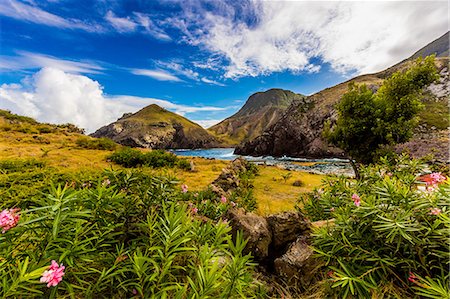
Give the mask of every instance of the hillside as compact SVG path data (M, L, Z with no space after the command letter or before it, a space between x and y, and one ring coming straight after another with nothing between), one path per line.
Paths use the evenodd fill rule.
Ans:
M363 75L319 92L308 97L308 101L312 103L310 108L305 111L303 107L294 103L288 108L279 121L266 130L258 137L252 141L242 143L235 149L237 154L258 156L263 155L324 158L322 157L343 157L344 153L340 149L330 146L322 136L323 126L326 121L335 122L338 116L334 107L346 91L349 83L367 84L371 88L377 88L384 79L396 71L407 68L414 56L384 71L373 74ZM397 150L406 150L416 157L432 152L440 160L449 161L448 142L449 113L448 108L449 82L448 57L441 57L449 52L447 43L447 52L436 45L442 45L441 40L444 36L421 49L420 53L437 53L436 63L441 77L439 82L429 87L423 100L425 108L420 115L421 121L413 137L408 143L398 146Z
M258 136L265 130L279 120L283 112L288 108L291 103L295 101L298 105L302 105L305 97L287 90L277 89L271 89L264 92L258 92L250 96L242 108L237 113L208 129L212 134L225 143L235 145L241 142L251 140Z
M216 138L211 135L207 131L197 124L179 115L152 104L133 114L126 114L115 122L101 128L95 132L90 136L97 137L106 137L111 139L120 144L128 146L158 149L197 148L207 148L216 147L220 145Z

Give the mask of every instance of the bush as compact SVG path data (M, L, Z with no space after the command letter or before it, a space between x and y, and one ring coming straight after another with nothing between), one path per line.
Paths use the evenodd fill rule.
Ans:
M108 138L95 138L85 137L81 137L76 140L77 147L78 146L82 148L100 150L115 150L117 146L117 143L116 143L112 140Z
M237 235L236 242L231 241L230 228L224 222L200 221L183 205L177 204L181 197L180 192L174 192L170 178L145 176L135 171L109 171L89 182L77 181L70 187L53 187L50 193L43 194L26 209L21 211L19 221L0 235L0 277L0 295L4 298L26 297L37 298L66 298L70 297L93 298L262 298L261 286L252 279L253 266L250 256L242 254L245 244L241 235ZM58 285L50 287L39 281L53 260L65 266L64 275ZM16 213L12 208L18 204L1 202L0 209Z
M183 159L179 159L175 154L161 150L153 150L149 152L144 153L140 150L129 148L125 148L115 152L108 157L109 160L115 163L129 168L133 167L146 166L157 168L166 167L173 167L177 166L183 169L190 169L190 164L187 160Z
M340 298L353 298L385 297L410 298L418 295L430 298L447 298L449 294L449 245L450 213L449 209L450 187L448 180L433 190L426 190L423 183L418 180L426 171L427 167L420 161L403 156L394 161L383 159L381 164L362 168L362 179L357 181L346 178L335 178L326 180L320 189L302 199L304 206L301 210L314 220L334 218L334 223L314 230L313 246L317 254L326 264L335 295Z

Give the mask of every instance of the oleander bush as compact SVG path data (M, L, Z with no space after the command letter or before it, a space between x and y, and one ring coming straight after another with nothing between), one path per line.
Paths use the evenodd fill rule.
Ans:
M321 188L302 199L303 206L302 211L314 220L333 219L329 223L315 230L313 238L313 246L318 257L325 262L331 286L331 296L338 298L414 298L418 297L431 298L446 298L450 297L449 276L450 257L449 253L450 209L450 183L441 173L432 172L423 161L410 159L404 156L393 161L382 159L380 164L368 166L361 169L361 180L338 177L326 179Z
M245 242L240 234L233 243L230 233L230 228L226 222L197 217L183 197L184 193L177 186L174 178L149 176L137 170L126 170L118 171L108 170L96 176L92 174L75 178L64 185L53 185L48 192L37 194L24 205L19 198L12 197L0 202L0 225L4 232L0 237L0 297L5 298L264 298L264 289L253 277L253 265L250 256L242 253Z

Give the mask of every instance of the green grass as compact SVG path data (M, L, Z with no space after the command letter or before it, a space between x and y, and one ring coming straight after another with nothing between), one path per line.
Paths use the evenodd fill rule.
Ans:
M450 126L450 117L448 104L444 102L436 101L425 101L425 107L419 114L420 119L421 123L425 123L429 127L433 126L440 130L445 129Z

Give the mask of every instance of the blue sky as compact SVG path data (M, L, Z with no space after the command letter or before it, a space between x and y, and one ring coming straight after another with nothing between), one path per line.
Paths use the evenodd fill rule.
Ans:
M407 57L448 30L447 1L396 1L378 2L364 1L332 2L312 1L183 1L105 0L93 1L71 0L2 0L0 4L1 39L0 58L0 108L31 116L43 121L59 123L71 122L85 128L89 132L116 119L126 112L134 112L151 103L155 103L198 122L206 127L234 114L252 93L273 88L282 88L305 94L311 94L360 74L379 71Z

